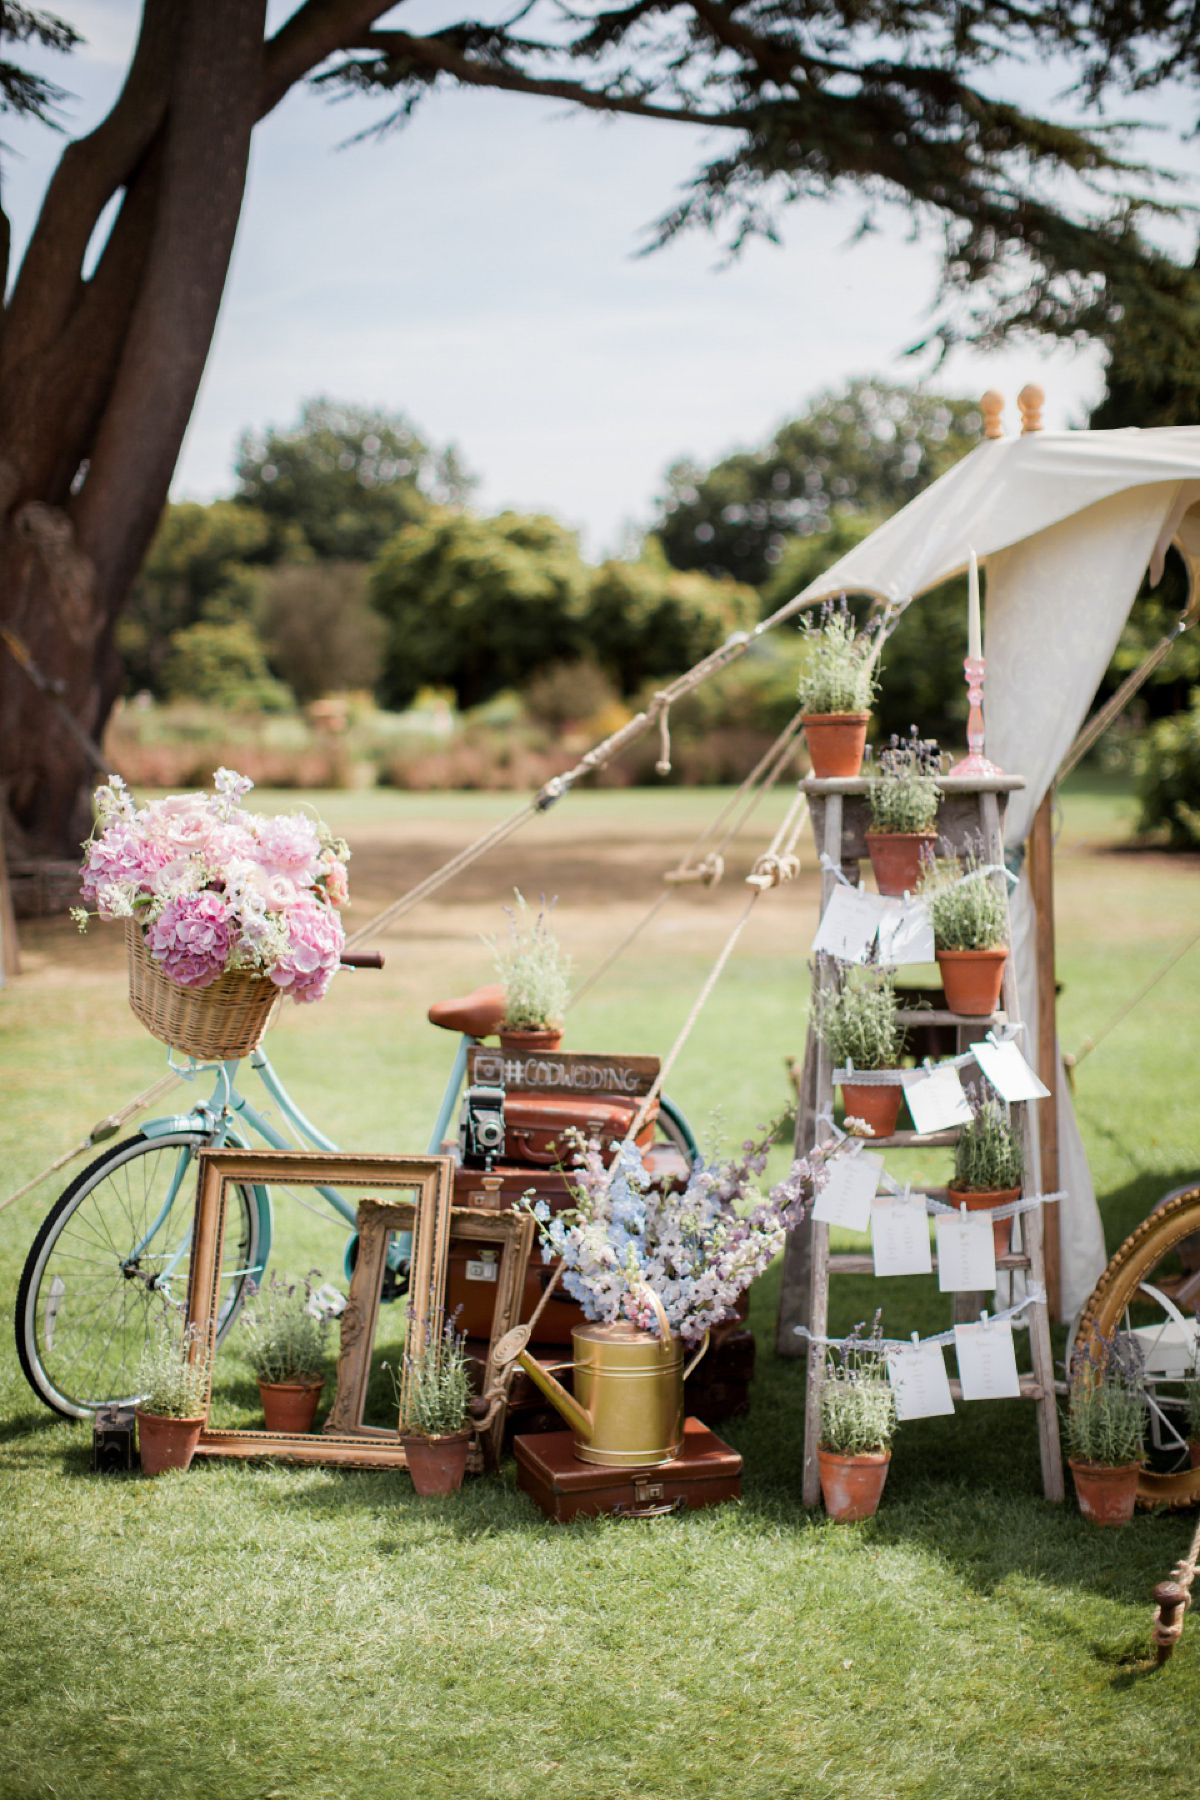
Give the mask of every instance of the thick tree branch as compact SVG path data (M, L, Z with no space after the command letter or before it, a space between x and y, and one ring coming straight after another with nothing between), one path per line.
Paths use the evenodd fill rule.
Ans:
M0 386L11 378L14 365L53 344L80 295L82 262L98 217L113 194L128 181L162 124L168 101L178 38L178 9L172 0L146 0L141 31L123 91L105 120L89 135L67 146L51 181L8 308Z
M336 51L347 49L356 44L375 18L382 16L391 6L378 0L307 0L265 45L258 117L266 116L285 96L292 86Z
M745 129L755 121L753 112L732 109L721 112L660 106L633 96L588 87L584 83L531 77L507 65L486 63L470 58L444 41L391 30L367 33L355 46L411 65L425 74L445 73L464 85L505 90L565 100L588 109L698 125Z

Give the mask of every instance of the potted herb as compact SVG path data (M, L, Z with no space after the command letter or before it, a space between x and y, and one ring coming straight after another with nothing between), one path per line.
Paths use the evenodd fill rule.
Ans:
M1148 1412L1141 1369L1133 1340L1119 1337L1110 1341L1099 1338L1075 1357L1070 1373L1066 1427L1068 1454L1081 1514L1099 1526L1128 1525L1134 1513Z
M248 1354L258 1382L266 1429L276 1433L310 1433L324 1383L329 1318L315 1297L311 1279L284 1284L274 1273L267 1288L254 1291L241 1320L249 1343Z
M919 890L929 912L935 939L935 952L943 982L947 1008L960 1015L982 1017L993 1014L999 1003L1007 954L1007 905L998 878L984 868L981 848L968 850L962 858L947 858L928 868Z
M563 1021L569 994L570 957L564 953L549 925L549 915L555 902L546 907L544 897L536 918L519 890L515 890L519 911L506 907L510 920L507 940L489 939L504 992L505 1011L499 1034L502 1047L533 1053L558 1049L562 1040Z
M200 1342L194 1326L181 1327L178 1313L164 1304L143 1349L137 1380L141 1396L136 1408L141 1466L146 1475L156 1475L171 1469L186 1469L190 1466L206 1416L206 1405L211 1373L211 1352Z
M447 1319L441 1337L431 1334L414 1354L404 1353L404 1384L395 1383L398 1404L404 1405L399 1427L408 1467L417 1494L422 1497L446 1496L461 1488L472 1432L467 1422L471 1391L464 1336L456 1335L452 1319Z
M896 897L916 889L925 863L931 862L936 841L936 822L940 798L939 779L942 758L936 740L920 740L914 726L907 741L894 735L877 760L878 774L871 779L868 794L872 829L865 834L879 894Z
M897 1017L894 976L882 971L850 968L837 991L817 990L816 1031L837 1068L847 1070L852 1078L841 1082L844 1109L848 1122L852 1119L866 1125L869 1135L885 1138L895 1132L903 1091L897 1074L895 1081L855 1082L852 1073L896 1071L905 1045L905 1032Z
M825 1507L830 1518L843 1523L872 1517L878 1509L890 1462L892 1441L897 1423L895 1404L880 1336L878 1313L870 1338L862 1339L859 1326L845 1341L828 1349L820 1396L820 1435L817 1454Z
M877 690L875 646L869 634L859 634L843 597L839 606L827 601L816 616L809 615L802 624L803 658L798 693L813 774L820 778L857 777L862 765L871 703Z
M1020 1197L1024 1173L1021 1137L1003 1105L994 1098L979 1098L973 1086L967 1090L973 1119L962 1127L955 1148L955 1174L946 1191L953 1204L965 1203L969 1211L988 1210L1013 1202ZM996 1254L1006 1255L1011 1241L1012 1218L992 1222Z

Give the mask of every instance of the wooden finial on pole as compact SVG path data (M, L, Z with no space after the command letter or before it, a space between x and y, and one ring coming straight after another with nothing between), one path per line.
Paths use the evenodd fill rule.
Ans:
M1022 435L1043 430L1042 411L1045 400L1045 391L1039 384L1031 383L1023 387L1018 395L1018 405L1022 420Z
M1004 397L998 390L990 389L981 397L980 408L984 420L983 433L985 439L998 439L1005 436L1002 417L1005 403Z

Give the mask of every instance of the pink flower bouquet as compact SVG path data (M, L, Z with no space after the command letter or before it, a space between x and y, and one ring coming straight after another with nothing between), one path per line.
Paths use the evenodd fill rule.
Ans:
M240 803L253 784L232 770L217 770L214 794L181 794L137 808L117 776L96 792L98 827L86 846L82 875L82 897L102 918L135 920L141 928L147 951L171 981L189 990L207 987L227 971L266 977L301 1003L322 998L336 969L345 941L338 910L347 900L347 844L302 813L267 818L245 811ZM72 911L81 929L87 928L87 907Z

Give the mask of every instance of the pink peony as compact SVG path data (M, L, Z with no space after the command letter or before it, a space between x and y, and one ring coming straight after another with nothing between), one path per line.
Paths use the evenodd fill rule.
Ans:
M320 846L316 828L303 813L266 818L259 827L256 857L269 874L285 874L300 886L309 886L318 874Z
M324 865L324 884L327 896L331 903L339 908L347 903L349 898L347 870L343 862L336 858Z
M184 987L201 988L209 985L223 973L236 936L236 928L225 900L217 893L205 891L170 900L146 935L150 952L162 965L167 977Z
M289 937L289 949L270 972L271 981L290 992L298 1003L309 1003L323 997L337 968L345 939L343 928L336 914L313 900L303 898L285 914Z
M156 872L171 860L171 852L166 846L147 840L138 830L123 822L117 822L88 846L82 873L82 896L89 905L97 904L102 889L111 884L133 884L148 890Z
M202 850L207 846L216 822L208 809L205 794L200 793L175 796L151 804L148 810L150 830L177 854Z

